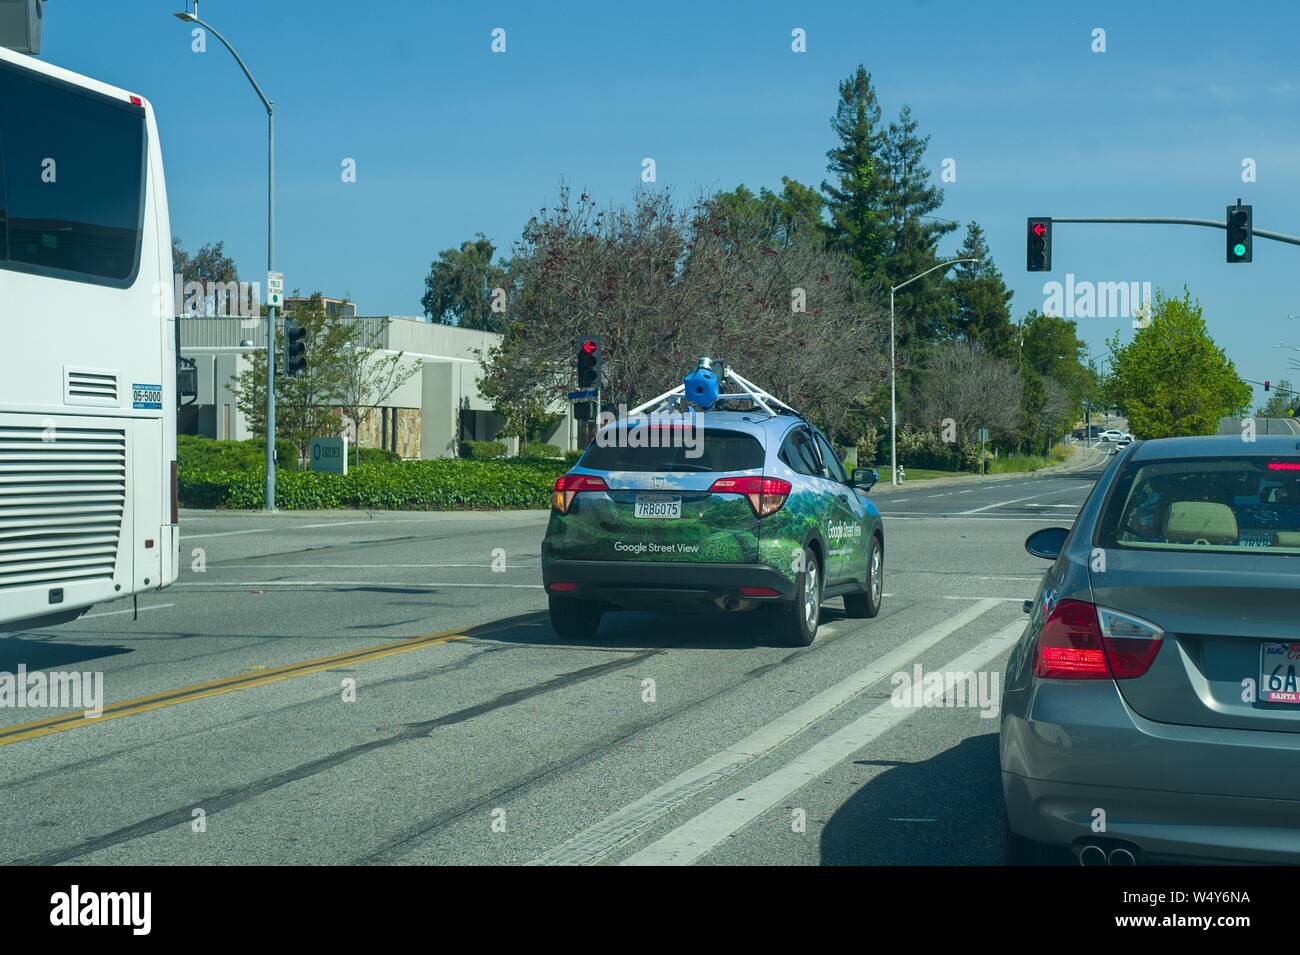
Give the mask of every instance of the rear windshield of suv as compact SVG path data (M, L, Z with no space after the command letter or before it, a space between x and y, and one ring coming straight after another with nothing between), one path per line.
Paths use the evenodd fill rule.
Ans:
M1101 521L1099 542L1105 547L1175 551L1245 552L1300 555L1300 459L1271 459L1256 457L1224 457L1220 458L1161 461L1144 464L1130 463L1119 477Z
M578 463L582 467L605 471L678 472L703 471L729 472L763 468L765 458L763 446L755 436L739 431L709 428L694 433L689 429L643 427L637 428L619 428L603 433L602 442L590 445ZM636 447L629 445L642 443L659 445Z

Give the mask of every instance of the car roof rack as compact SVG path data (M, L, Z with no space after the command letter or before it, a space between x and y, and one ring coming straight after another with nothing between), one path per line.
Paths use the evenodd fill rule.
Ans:
M747 400L757 409L771 417L786 413L805 420L799 411L741 375L724 363L720 363L722 368L719 385L726 381L734 383L740 390L728 393L719 392L709 405L700 409L706 411L722 402ZM689 408L697 404L687 397L687 383L693 375L702 369L712 371L714 363L709 357L701 357L696 370L674 388L640 405L628 412L628 418L641 414L665 414L680 411L683 404Z

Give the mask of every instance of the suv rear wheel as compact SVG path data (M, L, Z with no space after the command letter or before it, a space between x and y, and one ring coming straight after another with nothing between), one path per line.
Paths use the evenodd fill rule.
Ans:
M549 613L553 628L560 639L572 641L586 641L593 637L598 629L603 612L602 606L595 602L548 595Z
M777 630L784 643L793 646L808 646L814 642L819 623L823 583L821 569L815 553L810 548L804 547L804 571L799 575L794 600L777 607Z

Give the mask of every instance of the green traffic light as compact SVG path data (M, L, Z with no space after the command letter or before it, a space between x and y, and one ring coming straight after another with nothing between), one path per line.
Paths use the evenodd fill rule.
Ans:
M1246 255L1246 246L1242 243L1236 243L1233 248L1234 255L1240 257Z

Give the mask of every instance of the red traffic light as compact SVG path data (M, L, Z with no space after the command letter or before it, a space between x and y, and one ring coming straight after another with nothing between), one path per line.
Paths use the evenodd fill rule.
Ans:
M1045 224L1038 222L1032 226L1032 232L1037 236L1043 236L1047 230Z
M588 354L593 354L598 350L599 346L595 340L587 340L581 346L582 350Z

